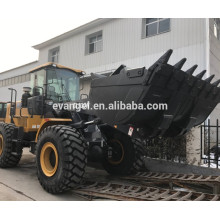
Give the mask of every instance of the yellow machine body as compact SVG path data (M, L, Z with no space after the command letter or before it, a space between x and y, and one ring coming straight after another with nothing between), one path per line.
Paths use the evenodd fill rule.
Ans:
M5 118L0 118L0 122L5 122Z
M38 137L42 130L48 126L59 124L67 124L67 123L72 121L71 119L57 118L45 118L40 115L30 115L27 108L22 108L21 110L21 103L22 102L18 101L16 103L16 110L15 114L12 119L16 127L23 127L25 133L32 132L36 132L36 135L35 142L37 142ZM6 123L11 123L11 118L10 113L11 109L11 105L9 102L7 105L6 117L2 120Z

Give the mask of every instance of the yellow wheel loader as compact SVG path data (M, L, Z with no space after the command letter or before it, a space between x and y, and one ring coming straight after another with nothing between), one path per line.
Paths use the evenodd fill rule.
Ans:
M164 136L171 137L184 134L193 127L203 122L219 102L220 98L219 80L211 84L212 76L203 81L204 71L194 76L192 75L198 65L196 65L186 71L180 70L187 59L183 59L173 66L167 63L173 50L169 50L147 70L145 67L129 70L123 65L107 77L91 73L92 80L90 94L86 99L80 99L79 88L79 79L83 75L83 71L66 67L58 64L48 63L35 68L30 71L31 79L31 86L22 88L24 92L21 100L17 101L17 91L11 87L11 102L0 104L0 161L0 168L8 168L16 166L21 159L23 148L30 148L30 152L36 155L36 163L38 179L43 188L50 193L59 193L69 190L81 182L88 160L102 163L105 170L112 175L128 175L141 170L144 165L144 151L142 141L155 136ZM133 102L138 106L142 105L143 108L111 109L110 105L116 103L115 108L120 101L127 106ZM158 104L163 103L168 104L168 109L148 109L144 108L150 103ZM77 109L74 104L81 106L85 104L85 108ZM101 104L106 108L97 108L97 104Z
M4 122L0 123L0 167L5 168L14 167L19 163L22 153L24 147L29 147L31 152L36 154L36 160L38 176L40 182L44 189L52 193L57 193L65 191L69 189L80 182L83 176L87 162L87 149L85 140L80 131L70 126L73 123L71 114L65 113L65 111L55 112L52 107L51 102L58 102L69 101L77 99L79 95L79 77L82 73L82 71L69 68L59 65L51 63L47 63L30 71L31 77L31 84L32 88L28 87L23 88L24 93L21 101L16 101L17 91L11 88L11 101L7 104L7 108L5 114ZM64 87L64 83L68 91L61 91L61 87ZM32 95L29 93L32 91Z

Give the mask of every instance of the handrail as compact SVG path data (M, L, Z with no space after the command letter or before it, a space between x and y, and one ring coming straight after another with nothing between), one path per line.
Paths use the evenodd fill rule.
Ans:
M11 99L10 103L11 105L10 109L11 123L13 123L13 119L12 119L14 116L16 112L16 104L17 94L17 90L12 88L8 88L11 92ZM12 116L12 110L11 112L12 108L13 98L13 94L15 91L15 97L14 104L15 104L14 109L14 113Z

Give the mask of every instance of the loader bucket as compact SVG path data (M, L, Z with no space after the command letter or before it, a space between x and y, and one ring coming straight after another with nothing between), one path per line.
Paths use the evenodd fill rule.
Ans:
M146 67L129 70L123 65L118 68L114 73L107 77L94 77L91 84L90 97L90 102L92 105L96 103L104 105L107 109L111 103L115 103L114 107L120 107L119 102L123 103L126 105L130 103L142 104L145 108L149 103L154 104L164 103L167 104L168 109L159 110L121 109L118 108L114 110L106 109L95 109L95 115L101 118L103 122L112 125L130 125L136 128L141 128L147 136L151 137L159 135L172 137L173 136L184 134L193 127L202 123L208 117L220 100L220 89L217 87L220 81L210 84L214 76L211 76L205 80L202 79L205 74L205 70L195 76L192 75L198 65L196 65L186 71L180 70L186 61L185 57L173 66L167 63L173 51L169 49L164 55L149 68L147 70Z

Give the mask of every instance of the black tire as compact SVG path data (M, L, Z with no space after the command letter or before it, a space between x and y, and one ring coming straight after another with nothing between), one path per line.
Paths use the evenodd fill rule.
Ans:
M0 135L1 135L3 139L2 144L3 144L2 149L0 156L0 167L3 168L8 168L15 167L19 162L21 158L22 154L22 151L19 155L15 152L13 152L16 143L13 143L12 140L14 132L15 126L16 125L12 124L0 123Z
M37 173L39 181L42 186L47 192L55 194L60 193L67 191L71 189L75 186L80 183L84 175L87 162L87 147L85 143L84 139L80 132L73 128L66 126L59 125L57 126L50 126L44 129L40 135L36 147L36 157ZM58 159L58 163L56 171L52 176L47 176L43 170L41 164L41 159L42 149L44 145L49 142L53 144L57 151Z
M110 174L115 175L127 175L134 174L140 171L144 168L144 151L142 142L137 139L132 139L129 137L124 135L120 136L115 135L115 136L107 141L107 145L105 146L104 153L103 166L106 171ZM108 151L109 147L115 148L114 147L111 142L111 140L115 140L114 141L119 143L120 142L123 146L124 152L124 156L121 158L123 158L120 163L114 164L109 160Z
M133 165L133 171L131 172L135 173L139 172L143 170L147 170L145 168L145 164L144 160L145 152L143 144L144 143L137 139L132 139L132 141L135 151L135 157Z

